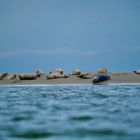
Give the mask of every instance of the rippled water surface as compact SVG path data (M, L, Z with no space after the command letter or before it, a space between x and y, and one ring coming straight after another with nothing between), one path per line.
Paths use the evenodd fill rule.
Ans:
M27 140L35 139L44 140L93 140L140 140L140 85L55 85L53 86L45 85L43 86L0 86L0 140L20 140L18 139Z

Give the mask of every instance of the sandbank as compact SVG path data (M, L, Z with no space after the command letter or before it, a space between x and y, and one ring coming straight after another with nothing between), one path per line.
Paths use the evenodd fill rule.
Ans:
M48 80L46 77L46 74L44 74L44 75L39 78L38 78L34 80L18 80L16 79L12 80L8 80L6 79L0 80L0 85L26 85L47 84L93 84L92 81L92 79L83 79L76 76L71 76L68 78L61 78ZM99 83L100 84L105 84L126 83L140 83L140 75L136 74L132 72L112 72L108 74L111 76L111 79L107 81Z

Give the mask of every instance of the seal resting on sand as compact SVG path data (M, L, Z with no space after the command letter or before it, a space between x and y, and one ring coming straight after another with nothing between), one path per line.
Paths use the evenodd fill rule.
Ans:
M91 73L82 73L77 77L79 77L83 79L92 79L93 78L93 74Z
M106 74L102 74L100 75L94 76L92 82L95 83L104 82L102 81L110 80L110 76Z
M15 74L9 74L6 79L9 80L18 79L18 76Z
M97 70L97 74L107 74L108 70L105 68L101 68Z
M73 70L73 75L80 75L81 73L82 72L78 69L74 69L76 70Z
M20 78L18 79L23 80L34 80L38 77L34 74L22 74L17 76Z
M55 73L64 74L64 70L60 68L58 68L53 71L49 73Z
M8 73L7 73L2 73L4 74L0 74L0 80L4 80L2 79L8 75Z
M47 79L53 79L62 78L66 78L65 75L58 73L52 73L47 75Z
M50 80L50 79L63 78L68 78L68 76L64 74L64 73L63 69L59 69L61 68L57 69L52 72L51 72L47 75L47 79Z
M64 78L68 78L69 76L63 74L57 73L59 72L53 72L55 73L51 73L47 75L47 79L50 80L51 79Z
M40 76L44 73L39 69L35 71L35 73L37 77L42 77Z
M136 74L139 74L140 76L140 70L136 70L138 71L132 71Z

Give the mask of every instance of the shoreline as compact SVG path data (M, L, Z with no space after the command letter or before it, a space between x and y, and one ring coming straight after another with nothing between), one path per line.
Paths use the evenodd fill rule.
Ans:
M84 84L3 84L1 85L0 83L0 87L45 87L58 86L58 87L61 86L79 86L83 85L83 86L87 85L91 86L89 85L98 86L105 86L109 85L114 86L116 85L121 86L129 86L130 85L131 86L136 85L140 86L140 83L106 83L102 84L104 83L100 84L95 84L89 83L91 84L86 84L82 83Z
M0 80L0 85L51 85L68 84L93 84L92 81L92 79L83 79L76 76L74 76L67 78L60 78L48 80L46 78L46 74L40 78L33 80L11 80L3 79L5 80ZM140 83L140 75L136 74L132 72L127 72L119 73L115 72L117 73L109 73L109 74L111 77L111 79L107 81L102 82L95 85L106 84L119 84L123 83L127 84L132 83L130 84L136 83Z

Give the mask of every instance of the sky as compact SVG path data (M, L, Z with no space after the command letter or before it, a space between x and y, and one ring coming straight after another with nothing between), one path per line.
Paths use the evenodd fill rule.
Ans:
M140 0L0 0L0 73L5 72L13 73L16 72L33 72L37 69L41 69L42 71L47 72L54 70L56 68L62 68L66 72L70 72L74 69L79 69L82 71L95 71L100 68L104 67L111 71L130 71L140 69Z

